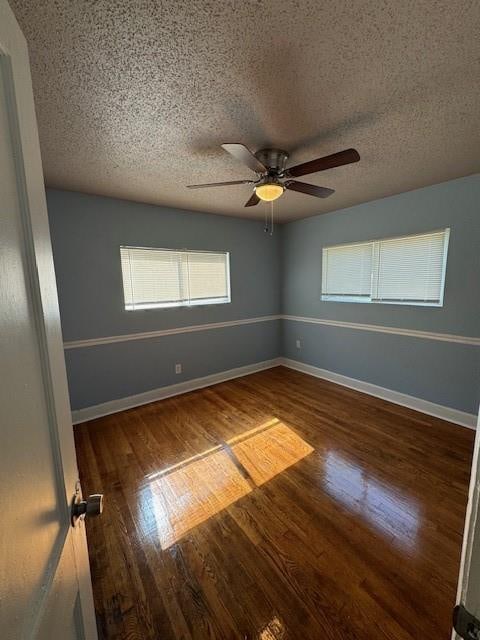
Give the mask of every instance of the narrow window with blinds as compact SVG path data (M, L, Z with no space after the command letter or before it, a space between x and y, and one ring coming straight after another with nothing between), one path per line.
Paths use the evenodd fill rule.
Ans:
M229 252L213 252L131 247L121 246L120 251L123 281L125 309L132 310L227 303L231 302L230 293Z
M433 306L443 306L443 299L449 235L449 228L443 230L422 234L328 247L323 248L322 261L322 300Z

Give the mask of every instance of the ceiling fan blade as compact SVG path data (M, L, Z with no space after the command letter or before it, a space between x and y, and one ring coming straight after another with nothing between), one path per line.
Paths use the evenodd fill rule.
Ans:
M333 194L335 190L327 188L296 181L292 180L285 182L285 187L290 190L292 190L310 195L321 198L325 198Z
M244 144L237 143L225 143L221 145L223 149L247 166L253 171L257 173L265 173L267 169Z
M287 170L287 175L294 177L297 177L317 172L336 167L356 162L360 160L360 155L355 149L351 148L346 150L320 158L315 159L292 167Z
M187 188L194 189L206 188L211 187L219 187L232 185L245 184L254 184L254 180L239 180L237 181L232 181L213 183L199 184L191 185L187 185Z
M247 207L253 206L257 205L260 201L260 198L256 195L255 191L244 206Z

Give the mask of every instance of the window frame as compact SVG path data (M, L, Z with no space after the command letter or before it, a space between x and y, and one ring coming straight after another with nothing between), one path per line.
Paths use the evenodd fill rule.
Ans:
M331 245L326 245L322 247L322 258L321 301L332 302L350 302L364 304L380 304L410 306L435 307L439 308L443 307L444 303L446 272L451 228L445 227L413 234L390 236L354 242L342 243ZM397 299L392 300L373 298L374 289L378 284L378 276L372 266L370 296L364 296L329 294L323 294L324 282L324 255L325 250L343 247L372 244L372 256L379 250L379 244L384 241L397 240L427 236L436 234L443 233L444 235L440 298L438 302L433 302L417 300Z
M123 307L125 312L144 311L159 309L186 308L226 304L231 304L230 252L222 250L204 250L183 248L179 249L170 248L137 246L121 244L119 248L120 260L120 269L122 282L123 296ZM125 285L123 275L121 249L129 250L134 249L149 251L157 251L177 253L192 254L192 253L221 255L225 256L227 295L222 297L206 298L191 300L183 299L178 301L168 302L159 302L132 304L127 304L125 298ZM178 280L182 280L181 274Z

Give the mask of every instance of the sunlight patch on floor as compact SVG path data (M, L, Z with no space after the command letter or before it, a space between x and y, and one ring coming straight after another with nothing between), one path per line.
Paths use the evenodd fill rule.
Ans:
M313 448L282 422L278 422L265 430L235 444L231 448L237 459L246 470L257 486L262 485L312 452Z
M186 533L215 515L311 453L314 449L285 424L274 419L206 451L149 476L151 494L158 532L162 549L166 549L183 537Z
M252 488L250 484L240 473L227 452L220 450L192 462L164 476L155 482L152 487L152 495L156 511L158 531L162 548L168 548L186 533L250 492Z
M274 617L261 631L259 635L259 640L283 640L285 637L285 628L281 621L280 621L278 617Z

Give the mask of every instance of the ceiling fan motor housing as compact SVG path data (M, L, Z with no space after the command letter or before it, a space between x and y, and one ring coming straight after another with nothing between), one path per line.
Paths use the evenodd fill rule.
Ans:
M283 150L268 148L259 150L253 155L268 169L268 173L272 175L278 176L283 174L286 168L286 164L289 154Z

